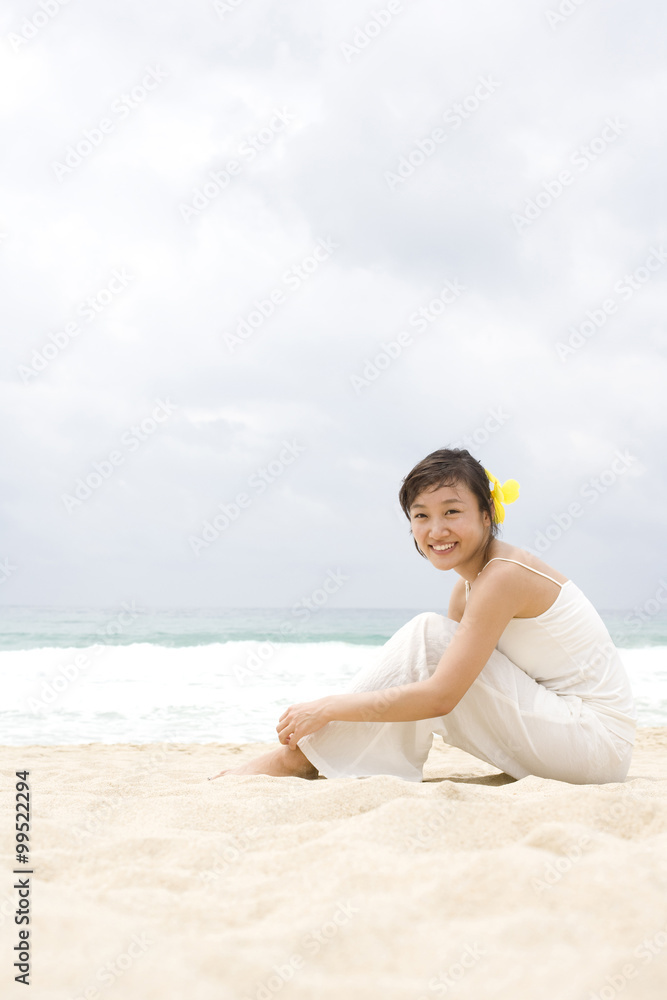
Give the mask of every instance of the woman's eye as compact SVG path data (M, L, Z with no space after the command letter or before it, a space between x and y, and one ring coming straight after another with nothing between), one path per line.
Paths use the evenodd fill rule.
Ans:
M421 513L416 513L412 515L414 519L425 517L427 516L426 514L419 512ZM446 511L446 514L452 513L456 514L460 513L460 511L456 509L450 509Z

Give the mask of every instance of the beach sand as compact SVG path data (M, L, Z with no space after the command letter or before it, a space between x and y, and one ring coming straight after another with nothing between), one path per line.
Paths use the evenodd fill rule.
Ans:
M288 1000L416 1000L440 997L520 1000L663 999L667 994L667 728L640 729L629 778L623 784L579 786L532 777L516 781L435 738L421 785L389 776L330 780L235 775L208 782L207 777L278 744L206 744L98 745L0 748L3 788L0 982L3 996L27 996L34 1000L267 1000L276 996ZM13 982L18 928L14 923L14 772L31 771L31 991Z

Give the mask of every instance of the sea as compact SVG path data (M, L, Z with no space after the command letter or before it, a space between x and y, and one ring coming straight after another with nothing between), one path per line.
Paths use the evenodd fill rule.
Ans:
M111 609L10 607L0 608L0 743L14 746L95 743L229 742L240 743L277 740L277 722L288 705L346 691L350 680L376 657L382 645L407 621L425 609L337 609L326 607L309 609L251 608L163 610L142 608L128 602ZM600 612L625 665L633 687L640 726L667 725L667 614L629 611Z

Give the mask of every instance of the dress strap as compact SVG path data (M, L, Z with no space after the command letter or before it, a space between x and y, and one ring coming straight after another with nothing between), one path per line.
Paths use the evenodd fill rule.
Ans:
M494 557L488 561L490 562L496 560L513 562L552 581L561 588L563 585L546 574L531 567L517 560L505 557Z

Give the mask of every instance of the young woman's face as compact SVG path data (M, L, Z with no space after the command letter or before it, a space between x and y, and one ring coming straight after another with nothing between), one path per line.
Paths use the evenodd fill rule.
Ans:
M410 518L412 533L420 549L433 565L440 569L447 570L479 554L488 534L488 528L491 523L488 513L480 513L476 497L464 484L457 484L423 492L417 496L410 509Z

